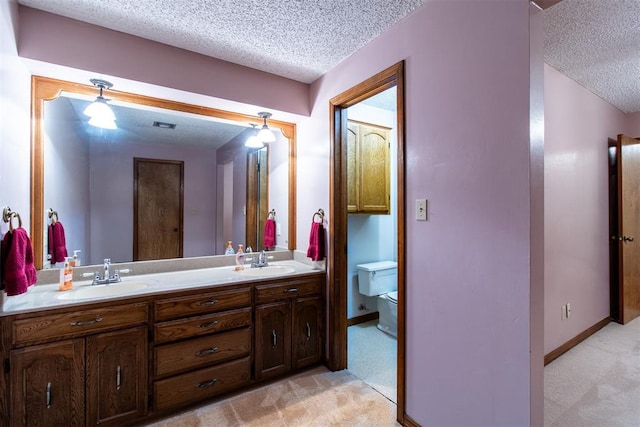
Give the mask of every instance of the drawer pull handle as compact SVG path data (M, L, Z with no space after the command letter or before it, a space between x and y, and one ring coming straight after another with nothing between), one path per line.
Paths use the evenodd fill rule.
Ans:
M213 347L208 349L198 351L196 354L198 356L203 356L207 355L212 354L218 351L218 349L217 347Z
M298 288L288 288L290 289L286 289L282 292L289 293L294 293L298 291Z
M52 387L51 382L48 382L46 388L46 407L47 409L51 407L51 389Z
M199 306L211 306L217 304L218 301L216 300L206 300L208 301L204 301L197 304Z
M101 322L103 319L99 316L101 315L97 315L95 319L87 321L79 321L71 322L71 326L81 326L90 325Z
M120 390L121 386L121 366L119 365L117 366L116 375L116 390Z
M218 324L218 323L217 319L216 321L211 321L213 322L199 324L197 327L200 328L207 328L212 327Z
M205 388L210 387L216 384L218 380L219 379L213 379L208 381L207 381L196 385L197 388Z
M311 331L309 323L307 321L306 325L307 329L307 338L305 339L309 340L311 337Z
M273 347L275 348L277 345L277 335L275 329L272 330L272 335Z

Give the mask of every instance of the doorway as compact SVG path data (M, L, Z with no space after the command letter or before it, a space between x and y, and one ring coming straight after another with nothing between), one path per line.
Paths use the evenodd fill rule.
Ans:
M133 261L158 259L181 258L183 254L183 198L184 162L180 161L161 160L140 158L134 158L134 186Z
M390 88L396 87L396 136L397 152L395 180L397 223L396 231L397 237L396 249L397 257L397 367L396 371L397 385L397 421L404 423L405 401L405 263L405 249L404 134L404 97L403 62L399 62L330 100L331 145L330 196L330 215L329 232L330 238L328 262L328 272L329 294L328 314L329 344L328 365L331 370L340 370L348 367L348 291L349 287L348 240L348 133L349 126L347 109Z

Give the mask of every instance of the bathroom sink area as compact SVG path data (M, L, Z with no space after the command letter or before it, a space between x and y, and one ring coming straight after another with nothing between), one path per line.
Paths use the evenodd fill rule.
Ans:
M56 296L57 299L66 300L76 300L98 298L110 297L122 295L142 290L148 287L148 283L128 281L129 282L123 282L105 285L87 285L70 291L60 292L60 294Z
M295 270L294 268L287 266L273 265L268 266L249 268L239 271L240 275L251 277L265 277L274 276L293 273Z

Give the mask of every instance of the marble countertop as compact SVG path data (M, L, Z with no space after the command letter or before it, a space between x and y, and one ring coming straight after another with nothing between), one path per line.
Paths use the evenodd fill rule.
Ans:
M4 316L61 307L86 304L133 297L216 286L220 286L267 279L290 278L303 275L323 272L309 265L293 260L282 261L270 262L269 266L282 266L282 274L265 274L259 269L247 268L242 272L235 271L235 266L228 266L137 275L122 276L122 282L104 286L116 287L125 284L145 286L141 289L135 289L121 294L99 297L75 298L80 295L89 287L93 287L90 280L74 281L72 291L58 291L58 284L46 284L33 286L24 294L4 298L0 316Z

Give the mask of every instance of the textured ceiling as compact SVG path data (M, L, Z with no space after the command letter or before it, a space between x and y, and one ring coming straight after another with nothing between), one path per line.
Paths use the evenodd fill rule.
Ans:
M640 111L640 0L564 0L544 11L545 55L545 62L552 66L605 100L627 113Z
M104 0L17 0L20 4L91 23L308 83L314 80L422 4L425 0ZM545 62L557 69L626 113L640 111L640 0L563 0L544 10L545 46Z
M20 4L203 54L307 83L311 83L328 70L376 37L421 4L422 0L150 0L17 0Z

